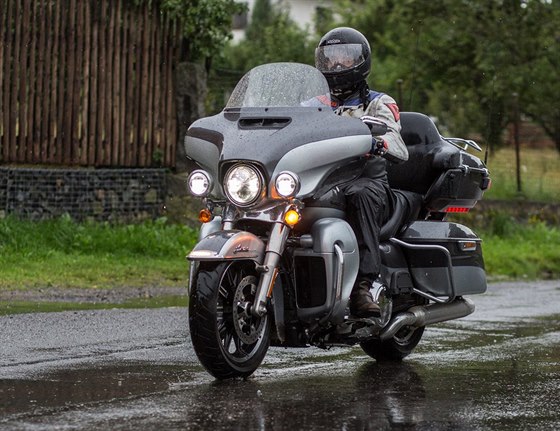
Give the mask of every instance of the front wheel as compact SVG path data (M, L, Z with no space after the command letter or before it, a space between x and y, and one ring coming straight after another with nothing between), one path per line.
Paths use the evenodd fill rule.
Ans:
M380 362L386 362L391 361L395 362L400 361L410 354L418 344L423 334L425 327L404 327L391 338L383 341L379 340L368 340L359 344L366 354Z
M270 318L267 314L262 317L254 317L249 310L253 303L258 283L258 277L252 261L233 261L235 262L201 263L193 280L189 306L189 324L191 338L195 352L200 361L210 374L219 379L224 379L249 376L256 370L266 355L270 340Z

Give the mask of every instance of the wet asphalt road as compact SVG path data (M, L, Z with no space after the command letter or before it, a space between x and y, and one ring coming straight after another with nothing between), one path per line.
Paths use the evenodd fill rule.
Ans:
M198 364L188 340L186 309L110 310L0 316L0 429L89 429L150 429L369 430L392 429L449 430L560 430L560 281L547 282L493 284L486 295L471 296L477 306L475 313L466 318L429 327L415 352L400 365L378 365L358 348L340 348L323 351L315 348L291 350L272 348L260 369L248 381L215 382Z

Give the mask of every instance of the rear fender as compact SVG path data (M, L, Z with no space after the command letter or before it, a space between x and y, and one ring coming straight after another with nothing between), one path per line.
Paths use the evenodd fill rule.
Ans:
M229 230L227 231L219 231L211 233L201 240L198 243L187 257L188 260L193 261L247 260L252 260L260 264L264 261L265 245L263 241L253 234L249 232L236 230Z

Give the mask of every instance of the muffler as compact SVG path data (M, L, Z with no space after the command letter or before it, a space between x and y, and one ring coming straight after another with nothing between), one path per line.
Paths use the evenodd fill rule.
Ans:
M399 313L393 317L387 325L380 331L379 338L385 340L392 338L399 330L405 326L414 326L419 327L464 317L474 312L475 306L473 302L466 298L458 298L449 303L438 303L425 306L416 306L411 308L405 312Z

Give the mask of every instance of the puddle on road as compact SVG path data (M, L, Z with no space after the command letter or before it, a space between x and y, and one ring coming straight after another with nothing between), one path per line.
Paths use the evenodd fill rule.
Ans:
M31 414L51 409L57 409L73 407L91 403L127 398L165 391L174 383L190 379L191 373L185 366L171 365L160 365L128 364L108 367L101 366L94 369L85 369L79 368L49 373L36 380L0 379L0 416L15 414Z
M291 375L262 371L249 381L217 382L208 385L191 387L166 398L167 410L152 413L164 422L187 425L197 429L398 429L483 429L502 430L525 429L559 429L560 417L557 407L560 403L560 376L558 372L560 361L560 345L548 351L539 349L524 352L520 357L513 357L500 361L462 361L458 363L426 364L413 358L401 364L379 364L357 355L352 362L333 362L331 367L307 367L304 372L292 371Z
M133 363L53 372L34 380L0 380L0 419L0 425L32 429L67 427L83 429L154 429L158 428L226 430L235 429L304 429L308 430L343 429L486 429L497 430L560 429L560 316L552 316L545 319L521 322L503 328L497 325L477 333L477 322L439 325L428 330L417 351L401 364L378 364L361 353L360 348L323 351L314 348L297 350L271 349L265 362L251 379L222 382L214 381L196 365L181 364Z
M309 368L297 377L285 377L279 379L272 373L261 374L247 381L214 382L178 384L172 389L159 394L104 405L92 406L84 410L63 412L56 418L42 418L40 423L53 426L74 425L84 429L153 429L157 428L229 430L234 429L301 429L312 430L335 429L362 429L366 430L389 429L481 429L504 430L527 429L557 429L559 418L557 407L560 400L558 393L559 377L556 372L560 353L557 348L553 364L550 357L535 358L537 363L513 360L496 363L470 363L455 367L426 366L420 362L408 361L402 364L380 364L357 357L354 362L335 363L332 370L313 371ZM33 418L29 418L25 425L34 424Z
M145 298L144 297L131 299L118 303L109 303L101 300L98 302L90 302L72 301L68 302L62 301L24 301L20 300L0 301L0 316L27 313L52 312L92 310L122 308L123 309L148 308L179 307L187 307L188 300L186 296L168 295L170 296L160 296Z

